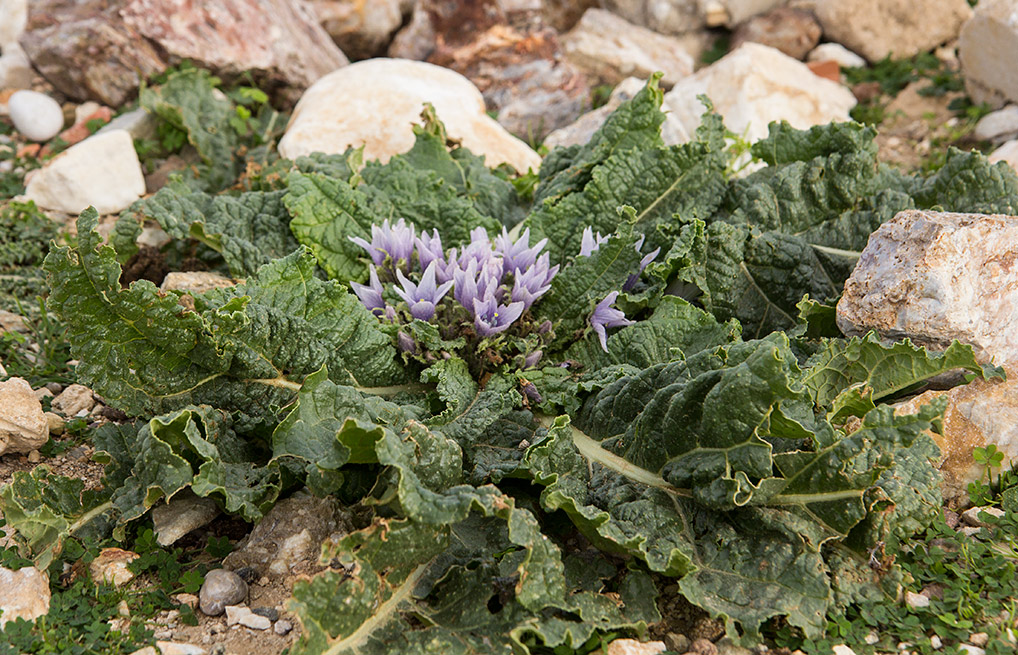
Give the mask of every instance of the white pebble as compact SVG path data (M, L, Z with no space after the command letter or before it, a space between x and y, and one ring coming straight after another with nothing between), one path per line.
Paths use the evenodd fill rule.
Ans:
M22 135L31 140L38 141L47 141L57 135L62 129L64 122L63 113L59 104L47 95L38 92L27 90L21 90L12 94L8 102L8 109L10 117L15 127Z

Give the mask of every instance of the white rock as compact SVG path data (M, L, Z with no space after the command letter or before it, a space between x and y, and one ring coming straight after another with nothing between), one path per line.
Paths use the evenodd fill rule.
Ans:
M938 650L943 647L943 643L940 637L936 635L932 635L930 639L931 647L936 650Z
M984 648L987 644L989 640L989 636L987 632L979 632L975 633L972 633L969 635L968 642L978 647Z
M724 13L724 25L731 28L747 20L752 17L766 12L774 8L785 4L787 0L717 0ZM708 24L715 25L720 24L712 20L708 20ZM707 6L709 2L702 5Z
M852 93L840 84L814 75L805 64L785 55L776 49L754 43L747 42L715 63L680 81L665 96L665 109L672 111L688 133L692 134L699 124L704 107L696 96L706 93L730 130L754 142L768 135L768 124L773 121L787 120L792 126L801 129L834 121L850 121L848 112L857 103Z
M235 285L234 281L216 273L201 271L193 271L191 272L171 272L166 275L161 285L160 289L164 291L174 290L191 293L200 293L217 288L223 288Z
M53 99L45 94L29 90L21 90L12 94L8 102L8 111L11 119L17 131L28 139L36 141L47 141L57 135L62 129L64 122L63 112L59 104Z
M155 116L142 108L138 108L115 117L97 131L96 135L105 134L117 130L124 130L130 133L135 140L154 137L158 121Z
M136 241L138 246L155 248L160 249L172 241L172 237L158 226L145 226Z
M40 447L49 440L49 423L42 409L40 401L26 380L19 378L10 378L0 384L0 454L10 452L18 453L29 452Z
M1018 69L1011 64L1018 58L1018 10L1012 0L981 0L976 7L975 15L964 25L959 36L958 49L967 91L974 102L1001 106L1008 100L1018 102Z
M956 37L965 21L973 15L967 0L824 0L816 3L815 13L823 28L826 39L838 42L863 56L872 62L891 54L897 59L909 57L929 50Z
M164 641L156 641L156 647L158 648L160 655L205 655L207 651L200 647L192 644Z
M988 156L988 160L992 163L1000 162L1002 161L1006 163L1018 173L1018 140L1011 140L1001 145Z
M476 154L485 155L488 165L507 163L520 171L539 167L541 157L524 143L511 135L485 113L485 103L478 89L466 78L451 70L423 62L377 58L347 66L322 77L305 92L295 108L285 134L278 145L282 157L291 159L314 152L341 153L351 146L365 145L365 158L387 161L392 155L407 151L414 143L412 125L419 122L424 103L429 102L435 107L438 118L444 122L449 135Z
M54 410L61 413L65 416L73 416L84 410L88 413L96 404L92 391L83 385L77 384L72 384L67 387L52 401L51 406Z
M907 606L914 609L919 608L928 607L931 601L929 597L909 591L905 591L905 601Z
M977 122L973 132L974 137L981 140L1000 142L1011 140L1018 136L1018 106L1009 105L999 110L994 111L986 115Z
M73 146L53 159L42 169L34 173L27 183L25 196L43 208L75 214L93 205L100 214L116 213L126 208L146 192L144 176L130 133L122 129L101 135L94 135Z
M807 56L807 61L811 62L826 61L836 61L841 68L857 68L866 66L866 60L862 57L840 44L836 43L823 43L814 48Z
M666 650L666 645L661 641L641 642L634 639L616 639L605 647L605 655L655 655Z
M601 5L631 22L644 26L656 32L664 34L680 34L699 29L705 25L704 13L700 6L702 0L608 0Z
M963 522L970 526L977 527L989 527L989 524L979 518L980 513L985 513L998 519L1003 517L1005 512L998 508L987 506L985 507L973 507L968 509L961 514L961 518ZM979 645L975 640L972 643Z
M3 49L3 53L0 57L0 89L27 89L31 86L34 75L29 59L23 50L15 43Z
M209 523L219 515L219 509L214 500L197 496L189 491L178 492L167 504L161 504L153 508L152 515L157 543L164 547L169 546L188 533Z
M3 591L0 595L0 630L9 621L19 618L31 621L48 613L50 602L49 576L33 567L22 568L16 571L0 567L0 587Z
M949 213L907 210L882 225L872 235L844 289L844 293L837 307L837 325L847 335L860 335L872 330L887 338L909 337L918 344L944 348L954 339L973 345L979 360L1003 364L1018 359L1018 344L1012 336L1018 328L1018 272L1011 264L1018 256L1018 217Z
M869 632L864 638L864 642L868 645L875 645L880 641L880 637L874 632Z
M9 47L17 45L19 38L24 31L27 20L27 0L0 0L0 37L0 51L6 52Z
M272 626L272 622L266 617L253 613L251 609L245 606L235 606L231 605L225 607L226 615L227 625L242 625L257 630L267 630Z
M567 58L576 65L607 83L616 84L625 78L632 76L646 78L656 71L663 71L662 84L669 87L693 72L693 61L682 43L675 39L634 24L612 13L592 7L586 11L574 28L561 37L562 48Z
M977 646L965 643L963 643L958 645L959 652L963 653L965 655L985 655L985 650Z

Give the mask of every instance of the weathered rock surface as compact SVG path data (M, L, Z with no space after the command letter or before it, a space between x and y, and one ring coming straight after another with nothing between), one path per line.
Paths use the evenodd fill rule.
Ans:
M1002 106L1007 100L1018 102L1018 69L1012 64L1018 57L1018 10L1012 0L982 0L976 7L974 15L963 27L959 37L958 50L967 92L975 103L988 103L996 107Z
M235 281L213 272L201 271L192 271L190 272L171 272L166 275L160 287L161 291L179 291L199 294L217 288L223 288L236 285Z
M112 131L102 135L95 135L71 147L51 160L45 167L33 173L26 186L25 196L43 208L76 214L93 205L100 214L116 213L127 207L146 192L144 177L131 135L125 131Z
M393 35L400 27L402 22L402 13L400 0L311 0L311 5L322 26L332 39L347 56L354 60L364 59L383 54Z
M973 345L980 360L1002 364L1018 360L1018 343L1012 338L1018 328L1018 271L1014 268L1018 255L1018 218L1009 216L949 213L911 210L901 212L873 233L845 287L837 308L837 325L847 335L857 335L873 330L888 338L908 337L918 344L943 348L955 339Z
M312 11L301 0L207 0L198 4L183 0L36 0L31 3L27 29L20 42L36 68L56 88L74 99L93 99L111 106L120 106L134 95L140 81L185 58L226 78L251 70L259 87L274 90L282 100L293 100L319 77L347 63L347 59L316 20Z
M333 153L343 152L350 146L365 145L365 158L386 161L393 155L408 150L414 142L412 124L419 122L424 103L432 103L439 119L445 123L449 135L477 154L485 155L488 165L506 163L521 171L540 166L540 157L524 143L508 133L485 113L484 99L471 82L455 72L427 63L379 58L353 64L324 77L306 92L295 109L286 132L279 145L280 155L291 159L317 151Z
M773 48L753 43L746 43L713 64L682 80L664 96L665 109L673 112L688 134L693 134L705 108L696 96L706 93L730 130L755 142L768 134L768 124L773 121L787 120L792 126L802 129L829 122L850 120L848 111L857 103L852 93L840 84L814 75L806 65Z
M647 81L633 77L625 80L617 85L604 105L583 115L573 123L550 134L545 138L543 145L550 149L555 147L579 144L586 144L607 118L619 105L635 96L645 85ZM666 144L672 145L689 141L689 136L683 126L671 113L667 113L662 128L662 136Z
M21 90L12 94L8 102L8 110L11 119L19 133L31 140L38 141L47 141L57 135L63 127L64 121L63 113L59 103L45 94L30 90Z
M55 411L59 412L68 417L72 417L83 411L87 413L96 405L92 390L80 384L72 384L67 387L52 401L51 406Z
M689 32L704 27L706 23L699 0L608 0L602 3L602 7L619 15L631 22L648 28L662 34L677 34Z
M8 47L16 45L26 25L28 0L0 0L0 17L4 18L0 22L0 51L6 52Z
M98 583L102 582L119 587L131 581L136 575L127 566L141 555L118 548L104 548L99 554L89 565L89 569L92 579Z
M973 131L973 135L976 139L1000 143L1006 141L1015 139L1018 135L1018 106L1009 105L999 110L994 111L986 115L978 121Z
M16 42L2 49L3 53L0 57L0 89L27 89L31 86L34 75L30 62L26 54Z
M780 7L769 12L755 16L740 24L733 33L731 43L733 49L745 42L753 42L772 47L795 59L802 59L817 46L822 33L821 27L811 12L804 10Z
M40 400L35 394L27 381L21 378L10 378L0 383L0 454L11 452L16 453L28 452L40 447L49 440L49 423L43 412Z
M0 566L0 587L3 591L0 595L0 630L9 621L19 618L31 621L48 613L51 598L48 575L33 567L27 567L14 571Z
M834 61L842 68L849 68L864 67L866 64L866 60L842 45L837 43L825 43L819 45L810 52L807 56L807 61L811 62Z
M209 616L217 616L223 614L226 607L240 604L247 598L248 590L248 585L241 577L232 571L221 569L214 569L206 574L205 579L199 593L199 606L202 612Z
M231 568L252 567L262 575L277 579L282 578L300 568L315 568L322 544L326 538L338 532L344 534L350 529L334 498L316 498L302 491L276 504L224 561L224 565Z
M157 118L142 108L138 108L129 112L124 113L112 119L109 123L98 130L95 134L103 134L118 130L125 130L135 139L154 138L158 122Z
M190 532L207 524L217 517L220 513L215 501L208 498L199 497L188 490L179 492L167 503L158 505L152 509L152 515L157 543L161 546L166 547L171 545Z
M268 618L254 613L251 609L246 606L240 605L229 605L225 607L226 615L226 623L230 626L239 624L252 629L259 630L266 630L272 626L272 621Z
M645 79L658 70L663 72L662 84L669 87L693 72L693 60L679 41L631 23L616 15L600 9L589 9L575 27L561 38L562 48L567 58L577 66L604 83L615 85L627 77L633 76Z
M968 384L945 391L928 391L897 406L894 411L899 414L917 413L919 407L939 396L946 395L948 400L943 423L943 433L930 432L930 436L936 441L941 451L941 458L937 465L943 476L942 492L946 501L953 505L968 503L967 485L984 477L984 465L973 460L973 448L995 444L1004 455L1003 470L1018 465L1018 366L1005 366L1008 379L987 381L977 378Z
M605 647L604 655L655 655L666 650L665 644L661 641L641 642L635 639L615 639Z
M963 24L972 16L972 10L966 0L825 0L816 3L815 12L827 39L838 42L874 62L890 54L896 58L905 58L933 48L956 37Z

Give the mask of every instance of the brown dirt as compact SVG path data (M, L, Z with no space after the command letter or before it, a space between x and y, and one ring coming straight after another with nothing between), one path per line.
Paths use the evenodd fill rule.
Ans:
M931 96L920 95L918 91L930 85L927 80L911 83L904 89L887 105L884 122L878 127L877 143L879 160L908 171L918 170L934 149L943 150L948 142L955 142L961 129L961 122L948 107L951 101L961 97L959 93ZM963 140L958 146L966 145Z

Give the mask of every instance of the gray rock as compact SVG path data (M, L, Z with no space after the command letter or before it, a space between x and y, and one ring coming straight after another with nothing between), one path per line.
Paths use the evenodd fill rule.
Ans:
M293 624L289 621L285 620L280 620L275 623L274 628L274 633L280 636L285 636L291 632L293 628Z
M8 102L8 111L15 128L26 138L35 141L47 141L57 135L63 127L64 121L63 113L59 103L45 94L29 90L20 90L11 95Z
M963 25L973 14L967 0L824 0L816 4L815 13L823 28L825 38L842 44L873 62L891 54L897 59L910 57L933 48L956 37Z
M964 523L970 526L977 527L990 527L988 523L980 519L980 514L985 513L996 518L1002 518L1005 514L1004 510L994 507L987 506L985 507L973 507L968 509L961 514L961 518Z
M252 612L257 615L264 617L272 621L277 621L279 617L279 612L275 608L269 607L257 607L252 609Z
M115 117L108 123L98 130L95 134L103 134L117 130L125 130L135 139L154 138L158 121L155 116L142 108L138 108Z
M83 385L77 384L72 384L67 387L52 401L51 406L54 410L61 413L65 416L71 417L76 415L83 410L87 412L92 410L96 403L92 391Z
M199 607L204 614L211 616L217 616L223 614L227 606L233 606L243 602L246 598L248 593L248 585L241 578L231 571L223 569L214 569L206 574L205 580L199 592Z
M938 348L946 347L955 339L973 345L979 360L1004 364L1018 359L1018 345L1012 337L1018 327L1018 272L1011 264L1018 255L1018 218L998 215L963 214L910 210L901 212L873 233L845 287L837 309L837 323L845 335L861 335L873 329L886 338L910 337L916 343Z
M983 0L977 4L973 17L962 28L958 43L958 54L961 64L967 92L975 103L988 103L996 108L1008 101L1018 102L1018 70L1011 64L1018 56L1018 21L1014 20L1015 4L1010 0Z
M345 534L349 529L348 521L333 498L316 498L303 491L277 503L255 527L249 535L225 559L224 566L234 569L246 566L255 568L271 579L281 579L296 569L311 569L317 566L322 544L327 537L338 532Z
M662 83L668 88L693 71L693 61L682 43L675 39L634 24L612 13L599 9L589 9L573 29L561 38L562 48L567 58L577 66L605 83L616 84L628 77L633 76L645 79L658 70L663 72Z
M41 402L26 380L14 377L0 383L0 454L9 452L16 453L26 453L36 449L45 444L49 439L49 423L42 409Z
M49 578L46 574L33 567L27 567L15 571L0 567L0 588L3 592L0 596L0 630L9 621L19 618L32 621L48 613L50 602Z
M1000 143L1014 139L1018 136L1018 106L1009 105L1001 109L989 113L977 122L972 135L978 139Z
M169 546L188 533L209 523L220 513L215 501L208 498L199 497L189 490L184 490L173 496L168 503L159 505L153 508L152 515L157 542L161 546Z

